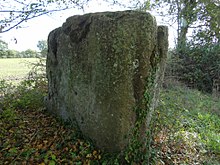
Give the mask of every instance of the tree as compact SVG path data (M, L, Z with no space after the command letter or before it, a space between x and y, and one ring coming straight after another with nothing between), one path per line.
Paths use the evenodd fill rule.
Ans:
M42 57L46 57L48 48L47 43L47 41L45 40L42 40L38 41L38 42L37 46L40 51Z
M0 33L8 32L12 29L17 28L21 28L23 23L26 22L31 19L44 15L50 14L55 12L74 8L83 9L85 5L87 5L91 0L37 0L33 1L19 0L2 0L0 4L0 17L1 15L0 24ZM131 0L130 1L129 3L122 0L103 0L103 2L107 2L111 5L116 5L125 7L126 6L136 6L136 3L137 5L139 0L138 0L134 2Z
M187 34L190 28L194 28L194 38L197 33L203 34L206 30L205 36L209 38L210 36L214 36L218 41L220 38L220 34L219 30L220 24L220 2L217 0L160 0L154 1L150 0L146 0L142 6L142 10L150 9L157 12L161 16L163 17L166 22L171 25L176 24L177 26L177 44L176 48L179 53L179 55L183 55L186 48L187 38Z
M8 43L4 42L6 41L0 40L0 51L3 51L8 50Z
M186 42L187 38L186 36L189 29L197 19L198 7L199 3L198 0L156 0L158 1L147 0L142 7L142 10L150 9L150 10L154 11L161 16L162 16L164 21L171 26L175 24L177 25L177 50L180 52L184 50L186 46Z
M194 32L195 40L193 40L198 42L198 44L215 43L220 43L220 1L208 0L203 0L203 4L201 6L200 4L200 9L198 13L197 22L198 22L196 26L192 27L194 28Z
M7 50L6 49L4 58L17 58L19 53L18 51L14 50Z
M24 58L34 58L38 56L36 55L38 55L36 51L29 49L26 50L21 52L20 55L21 56Z
M19 0L2 0L0 4L0 33L4 33L9 31L13 29L16 29L21 28L23 23L26 22L31 19L56 12L73 8L77 8L82 9L86 5L93 0L37 0L33 1ZM125 2L122 0L103 0L103 2L107 2L110 5L116 5L124 7L129 6L132 8L136 7L139 2L138 0L134 1L130 0L130 2L129 3ZM46 53L46 49L42 49L40 48L40 50L44 57ZM20 52L18 56L21 57L26 56L26 53L22 52ZM7 46L7 44L0 41L0 46L8 47ZM5 53L1 52L2 56L6 57L5 56Z
M2 0L0 4L0 17L1 15L0 24L0 33L3 33L15 28L20 28L22 23L23 23L31 19L44 15L58 11L65 10L73 8L83 8L83 4L84 5L90 0L37 0L33 1L17 0L9 0L11 1Z
M214 80L219 79L220 73L220 61L219 63L220 58L219 54L220 46L220 0L155 0L157 1L150 0L146 0L143 6L142 5L142 10L149 9L156 10L159 15L163 17L166 22L171 25L177 25L177 43L176 48L173 52L174 56L171 58L175 60L171 63L173 71L172 73L177 76L179 80L185 83L189 86L194 87L202 91L208 92L212 92ZM194 30L191 36L187 35L190 29Z
M1 40L0 41L0 58L6 57L7 55L6 51L8 50L8 45L5 41Z

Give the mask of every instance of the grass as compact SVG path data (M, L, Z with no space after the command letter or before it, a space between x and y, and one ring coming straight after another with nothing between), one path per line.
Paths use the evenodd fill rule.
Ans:
M2 79L9 81L20 80L26 77L27 77L28 72L29 72L31 67L30 63L34 63L37 62L38 59L36 58L6 58L4 59L0 59L0 80L4 80Z
M162 89L161 95L160 106L156 110L154 118L154 123L152 123L154 130L154 147L157 151L157 160L166 164L205 164L220 165L220 100L212 97L211 95L201 93L199 91L182 86L178 86L172 85L172 87L167 89Z

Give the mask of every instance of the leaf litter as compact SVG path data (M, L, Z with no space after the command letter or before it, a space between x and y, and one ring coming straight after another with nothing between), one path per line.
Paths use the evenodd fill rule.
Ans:
M98 162L101 158L101 152L93 147L90 142L87 141L80 137L79 133L70 128L66 125L61 122L53 116L39 110L9 110L12 115L5 115L5 113L1 113L0 116L0 164L36 164L43 165L47 164L51 165L56 164L82 164L84 165L94 163L99 164Z

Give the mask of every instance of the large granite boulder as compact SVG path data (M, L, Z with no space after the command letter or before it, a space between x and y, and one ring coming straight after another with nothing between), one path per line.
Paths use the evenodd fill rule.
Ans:
M66 20L62 27L55 29L49 34L48 43L49 49L47 59L48 94L47 105L49 111L61 117L65 120L70 120L77 125L85 137L90 138L95 144L99 148L109 152L123 151L130 144L133 138L135 138L134 134L138 134L138 140L144 143L145 135L145 131L148 127L153 108L156 104L158 95L158 90L162 80L165 60L168 46L168 32L167 27L162 26L158 27L154 17L149 13L133 11L121 11L119 12L106 12L72 16Z

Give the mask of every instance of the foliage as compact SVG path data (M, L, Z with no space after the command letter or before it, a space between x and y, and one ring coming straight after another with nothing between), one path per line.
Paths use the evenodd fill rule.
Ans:
M197 40L200 39L200 41L204 41L204 40L209 43L220 43L220 3L219 1L207 0L203 0L203 5L200 6L197 19L198 19L197 21L199 25L195 26L194 31L195 37L196 35Z
M190 34L190 37L195 37L199 40L204 40L204 38L211 43L216 42L220 42L220 35L219 31L220 25L220 1L206 0L195 1L189 0L172 0L174 1L166 0L160 0L154 1L150 0L146 0L141 6L141 10L151 10L157 13L162 17L164 22L170 26L177 25L177 47L178 55L183 56L186 48L187 42L187 35L190 29L193 29L193 34ZM166 10L161 10L162 7Z
M152 3L154 9L162 6L167 5L169 9L167 13L162 12L161 15L166 16L166 14L178 22L178 41L176 49L173 51L171 59L172 61L170 68L172 68L172 76L176 76L180 80L190 86L206 92L212 92L213 84L213 80L218 79L220 76L219 70L220 66L219 59L220 59L219 50L220 50L219 45L220 40L219 31L220 26L219 15L219 11L220 5L218 1L203 0L199 1L160 1L160 0L155 3ZM192 28L193 32L191 36L187 40L186 36L190 28Z
M14 90L14 85L13 87L12 83L8 83L4 80L1 80L0 83L0 114L3 110L3 108L5 105L4 106L5 102L4 101L6 96L10 93L12 93Z
M3 105L1 109L4 110L11 107L19 109L36 109L41 107L42 109L44 106L44 98L46 94L46 89L41 87L40 83L36 84L36 83L30 80L23 80L17 87L9 85L10 86L5 87L5 84L3 80L1 84L1 92L4 97L3 96L2 101ZM44 82L40 82L43 84L44 84Z
M38 58L38 60L33 62L30 62L29 65L32 66L32 67L28 75L28 79L34 81L36 83L43 81L47 82L45 81L47 81L46 76L46 59L44 58Z
M40 51L41 55L41 57L46 57L48 49L47 42L46 40L42 40L38 41L38 42L37 46Z
M39 56L39 55L35 50L28 49L26 50L21 52L17 55L21 58L35 58Z
M7 83L5 80L1 80L0 83L0 96L4 96L8 94L6 93L11 93L12 84L11 83Z
M44 106L44 97L46 96L47 92L47 85L46 87L47 82L45 76L45 65L43 64L43 60L41 60L34 64L32 69L29 74L29 78L26 80L21 81L19 85L15 87L11 83L7 83L5 80L1 81L0 86L0 95L3 96L3 105L2 110L7 109L7 107L15 107L21 109L37 109L41 107L42 109Z
M187 49L185 51L184 57L180 58L174 55L172 56L172 60L173 60L170 64L170 68L172 68L172 74L178 77L179 80L187 84L188 86L196 88L202 91L208 92L211 93L212 91L213 84L213 80L218 79L220 76L220 46L218 45L211 45L208 44L204 45L192 45L194 46L189 45Z
M34 58L39 56L39 54L35 51L34 50L28 49L24 51L18 52L20 51L12 50L9 49L7 50L0 51L0 58Z
M4 51L8 49L8 45L5 41L1 40L0 41L0 51Z
M15 50L12 50L7 49L3 50L0 50L0 58L15 58L19 56L19 52Z
M176 25L177 29L177 49L180 51L185 48L187 38L186 37L188 30L194 23L197 19L198 10L198 6L203 2L187 0L186 1L180 0L182 1L176 0L171 1L169 0L156 0L158 1L146 0L142 7L142 10L151 10L162 16L162 20L167 24L171 26ZM161 10L161 8L165 8L165 10Z
M2 40L0 40L0 58L31 58L42 57L46 57L47 53L47 44L45 40L38 41L37 47L39 48L40 52L39 54L37 51L30 49L28 49L24 51L19 51L21 52L14 50L8 49L8 44Z
M17 57L24 58L34 58L38 57L38 53L34 50L28 49L27 50L20 52L19 53L17 56Z

